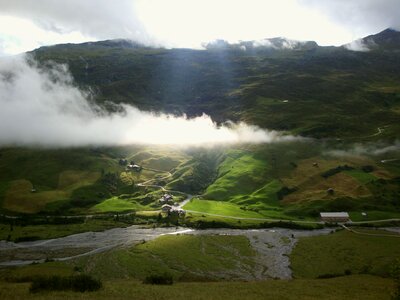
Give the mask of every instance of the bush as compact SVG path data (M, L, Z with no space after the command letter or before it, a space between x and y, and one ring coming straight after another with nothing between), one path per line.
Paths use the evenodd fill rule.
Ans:
M102 287L102 283L98 280L93 278L89 275L81 274L82 275L77 275L66 277L59 276L43 277L42 276L33 278L32 283L29 290L32 293L36 293L42 291L59 291L70 290L78 292L94 291L98 290Z
M173 283L173 276L167 273L163 273L165 274L157 275L153 275L147 276L143 282L145 284L149 284L166 285L172 285Z

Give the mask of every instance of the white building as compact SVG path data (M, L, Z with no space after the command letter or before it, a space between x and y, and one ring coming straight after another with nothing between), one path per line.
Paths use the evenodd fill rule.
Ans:
M320 215L321 221L326 222L337 223L337 222L341 223L350 221L349 214L346 212L321 212Z

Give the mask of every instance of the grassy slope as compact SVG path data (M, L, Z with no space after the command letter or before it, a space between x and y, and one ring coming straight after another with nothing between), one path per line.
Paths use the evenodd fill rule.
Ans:
M38 295L32 295L28 293L29 283L8 283L0 282L0 296L4 299L94 299L138 299L194 299L198 300L221 299L285 299L289 300L306 299L322 299L333 300L358 299L363 300L390 299L393 288L393 282L389 279L382 278L365 275L359 275L342 278L311 280L304 279L288 281L280 280L261 282L219 282L197 283L180 283L169 286L156 286L144 285L139 282L130 280L114 280L105 282L103 289L97 292L90 293L56 292L42 293Z
M170 235L161 237L156 240L141 244L129 249L118 250L81 259L76 262L77 265L81 266L87 271L97 276L104 278L123 278L127 277L144 278L151 274L159 274L165 272L171 273L176 279L201 278L210 278L225 276L229 278L235 278L235 272L241 272L235 268L240 260L241 267L251 269L254 265L254 258L255 254L246 238L242 236L193 236L189 235L177 236Z
M85 194L89 195L91 185L95 187L91 190L91 194L96 194L100 190L95 184L100 177L100 172L114 171L118 168L115 160L108 156L85 149L75 149L53 150L13 148L11 149L2 149L0 159L0 178L1 186L7 185L7 189L0 193L1 201L3 205L3 209L20 212L37 212L43 209L50 202L54 202L81 197L79 191L85 188ZM38 191L35 193L31 193L32 185Z
M80 213L93 212L119 212L129 210L156 210L160 208L157 202L162 192L155 188L137 188L133 184L153 179L150 183L164 185L169 189L174 189L193 194L205 192L202 198L210 201L202 203L198 199L187 205L187 209L211 213L252 217L262 216L276 218L316 217L321 210L349 210L355 217L362 211L370 212L371 219L379 211L384 212L386 217L394 217L400 212L396 198L399 193L399 185L395 178L400 171L395 162L385 164L379 163L383 156L335 157L324 154L325 148L316 142L295 142L253 146L245 145L225 148L185 150L158 147L146 148L117 148L94 152L86 149L56 150L4 149L0 158L0 199L3 209L22 212L37 212L44 209L49 213L56 212ZM135 172L125 172L123 167L118 165L118 157L127 157L148 168L139 173ZM327 178L321 177L325 172L343 165L353 166L354 170L340 172ZM116 174L111 186L103 177L109 173ZM370 173L362 172L361 167L370 164L375 170ZM278 197L278 193L283 188L297 189ZM22 163L22 169L13 167L20 159ZM31 194L32 182L39 191ZM327 194L327 188L334 188L334 195ZM172 167L170 177L167 171L155 171ZM44 160L46 167L39 167ZM389 157L397 157L396 151ZM318 163L317 167L312 165Z
M219 166L217 180L211 185L207 189L204 195L205 198L226 201L234 197L248 194L259 188L263 181L261 177L268 170L268 166L266 162L255 158L252 154L236 150L232 150L226 153L226 157L223 162Z
M130 103L142 109L194 115L200 115L205 112L211 115L216 121L240 120L266 128L286 130L316 137L352 137L372 139L379 138L373 135L379 127L388 126L380 137L397 137L400 123L398 82L399 78L398 72L399 66L398 53L386 51L373 51L365 53L349 51L342 48L327 47L301 51L274 51L263 49L252 49L248 51L226 50L200 51L184 49L151 49L141 48L131 49L110 43L101 42L81 45L60 45L52 47L45 47L35 51L36 57L41 61L51 60L63 63L68 63L74 77L80 85L88 85L98 88L97 101L101 102L110 99L116 102Z
M292 269L296 278L315 278L322 275L329 274L344 274L345 270L350 270L353 274L360 273L368 273L382 276L386 276L390 275L390 268L398 257L400 257L400 239L395 237L382 237L359 235L345 231L340 231L330 235L313 237L301 238L291 255ZM369 230L363 230L367 233L377 233L377 231Z
M248 217L262 216L275 218L318 217L318 212L326 210L343 210L355 212L371 211L371 218L376 214L372 212L381 210L389 217L397 217L398 203L393 197L399 192L397 182L390 185L385 182L397 174L399 170L388 170L380 162L379 157L357 156L345 156L339 157L328 155L329 152L316 143L304 143L287 143L264 146L242 147L227 151L219 166L216 179L206 190L202 197L205 202L195 199L185 207L190 210L225 215ZM323 174L340 166L346 166L354 167L349 171L342 171L325 178ZM370 165L374 168L374 172L368 173L361 170L362 166ZM278 193L288 188L293 190L278 197ZM334 188L334 195L326 193L329 188ZM381 194L386 200L377 200L377 196ZM378 179L384 180L384 184L379 184ZM383 196L383 189L387 192Z
M48 213L86 213L90 207L106 199L103 204L93 210L99 212L106 212L148 208L149 201L155 201L156 197L146 199L139 198L148 192L144 190L137 190L133 184L154 179L167 177L167 171L186 161L188 156L181 151L167 147L114 147L116 148L80 149L54 149L50 150L38 149L9 148L0 150L0 200L1 208L5 211L23 213L36 213L44 210ZM124 172L124 167L118 165L118 157L126 157L140 164L145 168L140 172ZM108 174L115 174L112 180L105 178ZM123 194L125 201L115 197ZM35 193L31 192L32 186L36 189Z

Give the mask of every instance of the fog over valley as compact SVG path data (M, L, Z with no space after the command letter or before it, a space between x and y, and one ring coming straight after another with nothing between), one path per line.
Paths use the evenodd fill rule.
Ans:
M161 113L143 112L131 105L123 104L118 106L118 112L110 113L94 102L89 87L85 90L77 87L66 65L52 63L49 67L40 67L29 56L21 55L17 57L4 58L0 62L0 104L2 108L0 112L0 145L78 146L89 145L163 144L186 145L206 145L226 143L264 143L284 140L299 139L292 136L285 136L275 131L263 130L256 126L249 125L242 122L236 123L229 122L219 127L209 116L205 115L189 119L184 115L179 117Z

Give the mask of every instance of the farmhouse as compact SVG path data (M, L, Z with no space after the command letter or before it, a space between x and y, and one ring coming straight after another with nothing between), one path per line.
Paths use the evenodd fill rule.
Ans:
M169 194L167 194L167 193L163 195L159 201L159 202L163 204L163 203L166 204L173 204L174 200L173 202L173 196Z
M162 211L165 212L169 213L172 209L172 206L167 204L164 204L162 207Z
M129 164L126 169L128 170L132 170L138 172L140 172L142 169L142 167L136 164Z
M119 160L119 164L122 166L126 166L128 163L127 159L120 158Z
M182 217L186 215L186 211L182 209L178 208L179 209L173 208L170 212L170 214L175 215L179 215L177 216Z
M338 222L346 222L350 221L349 214L346 212L321 212L320 215L321 221L325 222L329 222L333 223Z

